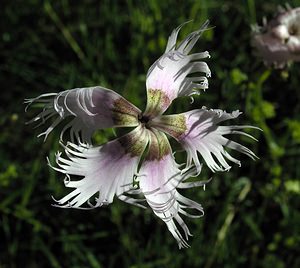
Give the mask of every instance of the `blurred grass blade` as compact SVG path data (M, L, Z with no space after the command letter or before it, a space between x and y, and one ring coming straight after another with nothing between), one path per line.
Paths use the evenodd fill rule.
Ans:
M82 50L74 38L69 30L63 23L51 5L50 2L46 1L44 4L44 8L46 12L50 17L56 25L61 31L66 40L69 44L80 60L81 58L82 62L85 58L85 56Z

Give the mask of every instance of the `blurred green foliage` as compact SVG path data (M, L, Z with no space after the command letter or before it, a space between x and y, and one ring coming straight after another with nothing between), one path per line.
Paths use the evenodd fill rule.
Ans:
M250 23L260 22L264 16L271 18L281 1L219 1L215 0L145 1L76 1L64 0L52 1L18 0L12 1L2 0L0 15L0 73L1 89L0 124L1 128L0 141L0 267L129 267L133 268L172 267L300 267L300 114L299 63L285 70L267 69L253 53L250 43ZM58 140L59 130L53 132L45 143L34 136L42 132L24 124L35 114L34 109L25 115L23 99L49 92L57 92L64 89L101 85L116 90L143 110L145 103L145 75L150 65L163 53L167 38L173 28L190 19L194 20L182 29L181 37L200 26L208 18L215 27L206 33L196 46L197 51L209 50L212 56L209 62L212 72L209 89L191 105L188 98L176 100L168 112L180 112L199 107L220 108L229 111L239 109L245 113L236 123L255 125L261 128L264 132L250 131L259 139L258 143L241 138L260 158L256 163L240 155L243 164L242 168L233 167L229 173L211 174L206 168L200 176L204 179L213 177L205 192L198 189L186 191L185 195L202 203L207 214L199 220L186 220L194 236L190 240L191 248L179 251L174 240L164 224L151 211L129 206L117 200L110 207L88 211L52 208L51 194L59 198L66 193L62 176L49 169L46 163L46 155L54 161L54 154L59 148ZM107 141L100 132L95 139L100 143ZM114 137L114 132L110 130L103 132L110 138ZM300 6L300 1L289 1L292 6Z

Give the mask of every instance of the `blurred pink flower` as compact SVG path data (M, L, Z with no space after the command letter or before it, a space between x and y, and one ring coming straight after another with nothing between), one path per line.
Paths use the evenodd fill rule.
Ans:
M258 54L263 58L265 64L268 66L274 65L275 68L282 68L289 62L300 61L300 8L290 9L292 8L287 7L287 9L280 8L279 13L267 24L265 20L262 27L256 26L252 27L254 31L252 41L253 46L257 49Z
M240 115L239 111L228 113L224 111L203 108L180 114L170 115L162 115L175 98L199 94L199 89L206 89L208 85L207 77L211 75L208 65L202 60L209 57L209 52L189 54L195 44L208 25L207 21L200 29L188 35L182 42L177 45L177 36L182 26L174 30L169 38L165 52L149 69L146 82L147 96L147 105L144 113L134 105L115 92L102 87L78 88L56 93L44 94L36 98L27 100L28 105L39 103L42 110L31 122L45 123L49 118L56 118L51 126L39 136L46 137L61 122L66 118L70 119L61 133L61 141L65 132L69 129L71 141L64 145L65 157L61 152L57 152L55 170L65 174L65 186L74 189L68 195L56 201L60 207L90 209L112 203L115 196L128 203L143 207L142 202L146 201L157 216L165 222L170 232L178 242L179 248L188 246L187 242L190 232L180 215L196 218L202 216L204 212L201 205L181 195L177 189L205 186L208 181L186 181L191 177L195 177L200 173L203 161L213 172L230 170L229 161L240 165L240 162L229 154L225 148L239 151L255 159L254 153L245 147L223 136L233 134L241 134L254 138L240 130L244 128L256 128L251 126L219 126L220 122L236 118ZM130 127L134 129L127 134L100 146L92 146L92 136L95 130L112 127ZM187 152L187 160L184 167L176 162L166 134L176 139ZM71 179L71 176L81 176L79 180ZM136 198L135 195L143 195L145 199ZM178 225L183 229L183 235L178 229ZM198 153L203 157L204 161L199 158ZM196 214L189 214L192 209ZM96 200L92 205L91 198Z

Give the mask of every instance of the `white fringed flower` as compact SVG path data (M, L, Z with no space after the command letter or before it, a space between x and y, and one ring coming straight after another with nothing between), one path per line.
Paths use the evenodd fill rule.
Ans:
M140 202L146 200L153 211L165 224L178 243L179 248L188 247L187 240L191 234L181 215L194 218L201 217L204 213L201 205L181 195L177 189L181 189L205 186L208 181L187 181L191 177L198 176L204 163L213 171L224 171L230 168L227 160L239 164L241 163L227 152L228 148L244 153L254 159L254 153L245 147L224 137L230 134L239 134L253 137L239 130L252 126L218 126L221 121L235 118L241 113L237 111L230 114L220 110L208 110L204 108L176 115L161 115L176 97L198 94L198 89L207 89L207 78L211 74L207 64L201 60L209 56L208 52L189 54L203 31L207 28L208 21L198 30L189 35L177 46L177 36L181 26L174 30L169 38L165 53L152 65L148 72L146 84L147 90L147 107L144 113L114 91L100 87L82 88L67 90L60 93L44 94L36 98L27 100L28 106L37 103L42 110L31 122L45 123L52 118L54 122L41 135L47 136L59 123L69 119L61 134L61 140L68 129L71 141L64 145L64 154L59 151L56 155L56 166L49 165L65 175L65 187L74 189L64 197L56 201L56 206L67 208L79 208L90 209L112 203L115 196L124 201L137 206L144 207ZM93 133L97 130L112 127L130 127L135 128L127 134L100 146L92 146ZM181 143L187 154L187 161L179 165L175 160L168 140L164 131ZM134 198L135 194L144 195L145 199ZM203 162L197 153L203 157ZM189 213L194 209L194 214Z
M278 15L267 24L265 20L263 27L255 26L253 28L254 32L252 40L252 43L257 50L258 54L262 57L266 65L273 65L277 68L281 68L285 66L288 62L296 61L300 61L300 8L291 9L288 6L286 10L281 8Z

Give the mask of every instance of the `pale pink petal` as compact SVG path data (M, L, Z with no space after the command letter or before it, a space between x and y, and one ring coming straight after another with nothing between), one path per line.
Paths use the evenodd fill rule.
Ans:
M247 128L258 128L251 126L238 125L230 126L219 126L219 123L226 120L237 118L241 113L237 111L230 113L220 110L207 110L206 107L181 114L175 115L170 115L162 116L153 121L153 125L177 139L183 146L187 153L187 169L194 164L197 168L198 172L200 172L202 165L197 153L200 153L207 165L213 172L229 170L231 167L226 160L228 160L237 164L240 165L240 161L231 156L228 152L227 149L235 150L245 154L255 160L255 155L251 150L240 144L231 140L223 136L230 134L239 134L247 136L254 139L252 136L240 130Z
M195 175L195 170L192 169L184 173L179 169L179 165L175 161L171 151L170 146L164 133L153 130L150 136L151 140L149 148L149 152L147 157L143 163L139 172L140 183L139 183L141 191L145 196L148 203L156 215L165 222L170 232L177 241L180 248L189 246L187 243L188 237L191 235L187 226L182 219L180 214L194 218L201 217L204 213L203 209L201 205L179 194L176 188L188 188L200 186L204 186L206 182L196 182L190 183L184 181L190 177ZM194 215L189 214L185 209L193 209L198 213ZM181 227L183 234L178 230L177 225Z
M70 133L72 142L78 141L81 142L91 143L91 137L95 130L114 127L132 127L138 125L138 116L141 112L140 110L114 91L100 87L91 87L89 88L78 88L64 91L60 93L56 93L44 94L36 98L27 100L28 105L35 103L42 105L42 111L34 118L29 122L40 122L40 125L44 123L51 118L55 118L54 123L44 132L39 135L40 136L44 135L46 140L49 133L64 119L68 117L73 118L64 128L61 135L62 136L66 130L70 128Z
M85 147L70 143L65 146L65 151L67 158L62 157L60 152L57 155L56 160L58 167L52 167L56 170L66 174L65 186L76 189L63 198L57 201L59 206L66 207L80 208L86 201L92 208L111 203L116 194L122 200L131 203L137 203L134 199L126 196L125 194L134 188L134 176L136 175L139 162L142 154L148 143L149 138L148 131L142 127L137 127L136 129L122 137L98 147ZM89 200L97 193L96 203L92 205ZM84 178L77 180L71 180L71 176L79 176Z
M177 36L181 26L174 30L169 38L165 53L152 65L148 71L146 83L147 91L147 105L145 114L152 117L163 113L174 99L180 96L188 96L194 94L199 94L198 89L205 89L208 87L208 83L207 79L211 74L210 70L206 62L199 61L210 56L206 50L205 52L188 55L199 38L208 25L208 20L199 30L191 33L176 47ZM187 77L189 74L200 73L205 74L192 77Z

